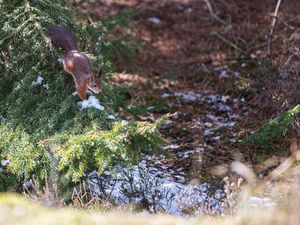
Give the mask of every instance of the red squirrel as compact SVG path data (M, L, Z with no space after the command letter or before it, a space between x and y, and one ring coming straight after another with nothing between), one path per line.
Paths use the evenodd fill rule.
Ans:
M75 82L75 85L78 96L84 101L87 97L87 88L97 94L101 91L101 80L102 72L100 67L98 74L93 71L90 59L87 57L85 53L78 51L76 42L75 37L72 31L67 25L62 24L60 25L55 25L48 27L46 33L53 43L55 45L64 49L65 53L63 60L63 65L64 69L67 73L71 74Z

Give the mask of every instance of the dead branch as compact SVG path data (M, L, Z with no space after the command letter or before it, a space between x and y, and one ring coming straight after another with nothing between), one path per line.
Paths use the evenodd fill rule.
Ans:
M267 54L270 58L272 54L272 51L271 46L272 44L272 37L275 25L276 25L277 20L278 16L277 17L279 10L279 8L281 4L281 0L278 0L276 6L272 21L270 27L269 34L268 32L267 45Z
M204 2L205 2L208 9L212 17L217 21L223 24L223 25L227 25L227 23L223 20L220 18L215 14L211 4L209 0L204 0Z
M296 30L296 28L288 24L285 20L280 17L277 16L278 20L280 20L285 26L291 30Z
M238 46L224 37L218 33L213 31L212 33L211 31L211 35L215 36L221 40L225 43L227 44L237 51L243 54L246 54L246 52Z

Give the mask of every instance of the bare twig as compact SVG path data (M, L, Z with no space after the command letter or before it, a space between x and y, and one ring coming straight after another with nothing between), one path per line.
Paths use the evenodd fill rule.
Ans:
M296 28L290 25L284 20L280 17L277 16L278 19L288 28L292 30L296 30Z
M277 19L279 17L277 17L279 10L279 8L281 4L281 0L278 0L276 6L272 21L270 27L269 34L268 32L267 45L267 53L269 57L271 56L272 52L271 46L272 44L272 37L275 25L276 25Z
M204 2L205 2L210 13L213 18L217 21L223 24L223 25L227 25L227 23L223 20L220 18L215 14L211 4L209 0L204 0Z
M257 45L247 48L246 52L249 53L253 51L254 50L263 48L267 46L267 43L265 42L263 43L261 43ZM277 43L281 41L278 39L272 39L271 42L273 43Z
M218 33L216 32L211 32L211 35L213 35L217 37L225 43L232 47L233 48L237 51L243 54L246 54L246 52L235 44L224 37Z

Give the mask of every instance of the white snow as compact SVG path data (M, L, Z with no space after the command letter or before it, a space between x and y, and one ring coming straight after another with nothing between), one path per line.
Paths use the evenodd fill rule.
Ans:
M241 66L243 68L244 68L248 65L246 63L242 63Z
M224 127L231 129L236 126L237 123L240 119L240 115L235 113L235 111L243 111L243 114L246 115L247 111L244 111L245 107L241 107L246 100L242 97L243 98L233 98L229 95L209 94L204 92L204 94L200 100L206 107L211 109L211 113L206 114L206 118L201 118L201 121L197 121L197 119L193 119L193 122L202 125L200 126L203 130L205 143L209 146L211 141L217 142L223 139L223 135L221 135L218 131L219 128ZM238 141L235 137L231 137L230 142L236 142ZM205 142L208 141L208 143Z
M165 93L160 97L165 98L172 96L171 95L167 93Z
M157 25L161 24L162 23L161 19L160 19L157 17L149 17L148 20L149 22L154 24Z
M233 73L234 77L240 77L241 73L240 75L240 72L236 71Z
M188 158L194 154L197 153L201 152L205 149L199 148L194 149L196 150L188 150L184 152L178 152L176 155L177 157L182 158Z
M179 92L175 92L174 95L175 97L179 97L185 100L190 101L194 101L201 97L201 95L200 94L189 91L190 92L185 92L183 93Z
M58 62L59 64L63 65L64 64L64 60L60 58L59 57Z
M213 124L209 122L205 122L204 125L205 127L209 127L209 128L213 126Z
M35 187L34 186L33 181L32 183L32 179L30 179L30 180L23 183L23 188L28 189Z
M201 95L197 93L195 93L191 91L187 92L176 92L173 94L164 93L162 96L163 98L172 97L172 96L176 97L181 98L188 101L195 101L201 97Z
M165 120L167 121L164 121L163 125L166 126L167 126L173 123L173 121L169 120Z
M111 120L115 120L116 119L114 115L108 115L107 118Z
M224 69L220 71L219 78L228 78L229 76L227 72L228 71Z
M43 87L47 90L49 90L49 84L44 84Z
M219 117L215 116L211 114L208 114L205 116L214 122L218 122L219 121Z
M100 111L104 111L105 109L100 103L98 99L94 96L88 96L90 97L86 100L80 101L79 100L78 105L80 109L81 110L82 110L86 108L93 108L91 107L98 109Z
M39 76L38 76L35 82L34 80L32 83L33 86L41 85L44 79L43 77Z
M219 136L214 136L216 137L212 137L212 140L216 141L220 141L221 137Z
M206 117L210 119L213 123L210 124L215 124L216 127L231 127L235 126L236 122L234 121L230 121L224 122L221 120L225 119L219 116L215 116L211 114L207 114ZM234 119L236 118L232 118L230 119ZM206 124L209 122L204 123ZM237 115L233 116L236 117L236 116Z
M209 198L209 190L210 185L206 183L192 186L185 184L185 174L174 169L158 161L151 161L155 165L149 165L149 158L145 157L139 164L131 169L125 168L120 169L114 176L109 173L99 176L94 172L88 175L88 179L87 181L94 195L104 199L109 199L118 205L133 204L138 204L146 201L153 212L163 212L178 215L183 215L185 210L188 209L194 208L195 212L206 208L217 213L221 213L221 202L215 198ZM199 207L201 204L201 209Z
M2 160L1 163L2 166L6 166L9 162L9 160Z
M164 149L176 149L180 147L180 145L174 144L170 144L172 145L165 146Z
M214 134L214 130L216 129L205 129L204 132L204 136L210 136Z
M189 13L191 13L193 10L193 8L191 7L189 7L185 10Z
M231 97L227 95L225 96L221 96L221 101L223 102L227 102L230 98Z

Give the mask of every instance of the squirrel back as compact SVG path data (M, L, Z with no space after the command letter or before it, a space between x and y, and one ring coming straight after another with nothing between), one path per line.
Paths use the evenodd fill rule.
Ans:
M53 43L57 46L63 48L66 53L66 54L73 50L77 50L77 46L75 37L72 31L68 26L64 24L59 24L61 25L54 25L47 28L47 34Z

